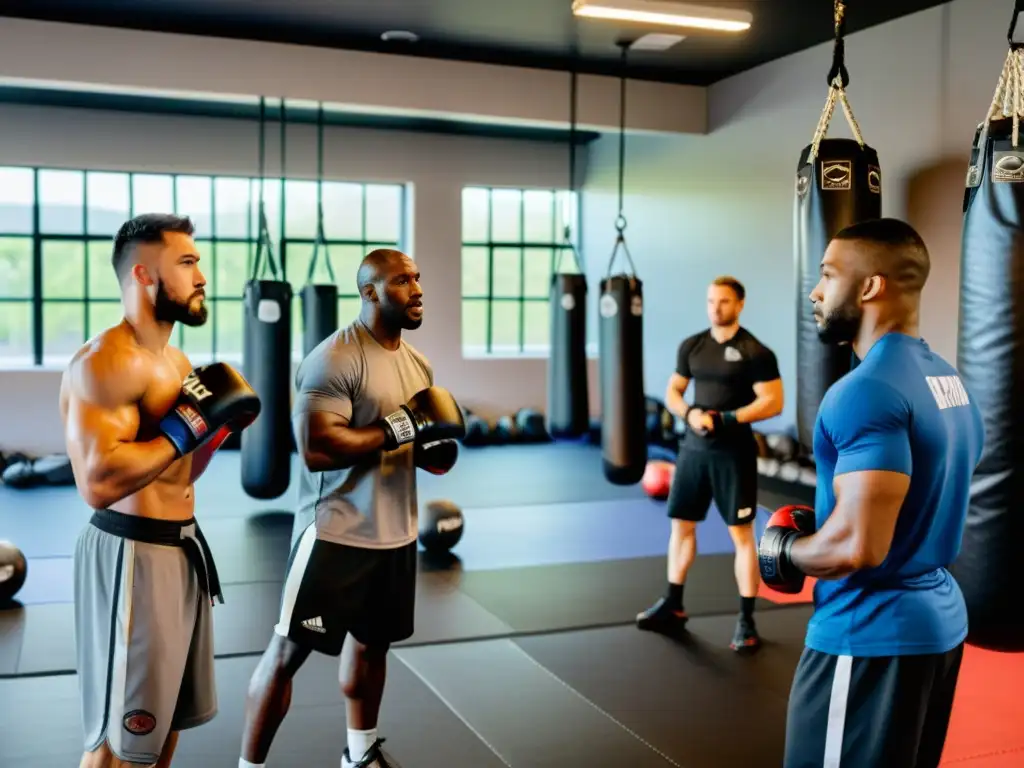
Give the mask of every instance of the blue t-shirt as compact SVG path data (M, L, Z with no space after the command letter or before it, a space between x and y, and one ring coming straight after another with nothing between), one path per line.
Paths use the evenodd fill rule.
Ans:
M968 622L963 595L947 568L959 553L972 476L981 454L984 434L980 411L971 400L955 368L929 349L922 339L891 332L875 343L859 365L833 385L823 398L816 423L813 448L817 468L816 523L819 530L835 508L834 476L864 470L884 470L908 474L912 480L898 517L890 552L878 567L861 570L839 580L818 580L814 590L815 611L808 625L806 644L812 649L835 655L880 656L945 653L966 639Z

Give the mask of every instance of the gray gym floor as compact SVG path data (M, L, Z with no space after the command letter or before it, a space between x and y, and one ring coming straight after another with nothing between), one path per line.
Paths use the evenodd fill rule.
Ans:
M788 687L802 644L802 632L810 608L796 607L764 613L759 622L768 643L756 657L738 657L725 646L732 629L732 616L693 619L689 642L677 642L625 626L523 637L400 648L392 653L379 733L404 768L440 768L448 766L558 768L573 766L689 767L780 765ZM73 674L0 680L0 696L9 704L0 723L0 764L58 768L77 765L81 744L76 678ZM344 743L344 710L337 687L337 660L314 654L296 676L291 710L276 739L268 766L338 766ZM233 768L237 765L246 687L257 660L252 656L217 660L220 713L210 724L183 734L174 765L198 768Z
M738 607L729 539L714 509L699 532L699 554L686 591L691 637L680 642L636 630L632 620L664 591L667 525L663 505L645 498L640 488L610 486L601 475L599 449L592 446L554 445L467 449L448 478L422 477L420 499L452 498L465 508L466 531L453 556L440 562L421 554L415 636L393 649L379 733L402 766L667 766L779 765L788 686L800 652L809 608L758 600L758 623L767 644L756 657L738 657L727 648ZM71 487L16 491L0 488L0 528L25 551L30 560L23 607L0 612L0 693L8 704L0 724L0 765L76 766L82 744L74 653L70 569L74 540L89 514ZM291 494L269 502L251 500L239 489L237 452L219 455L197 488L198 513L225 582L225 603L214 610L220 713L212 723L183 735L175 766L234 768L237 764L246 687L276 618L292 526ZM296 678L292 708L274 744L268 766L337 766L345 742L344 710L337 684L337 660L314 654ZM773 506L786 500L766 490L762 503Z

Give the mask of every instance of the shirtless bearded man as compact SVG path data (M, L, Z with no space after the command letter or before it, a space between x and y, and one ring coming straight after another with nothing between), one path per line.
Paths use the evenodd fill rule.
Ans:
M74 560L77 663L85 741L82 768L130 765L170 766L178 731L206 723L216 715L211 612L214 597L222 599L216 569L195 517L193 484L228 435L249 425L259 413L259 399L241 375L223 362L194 368L182 352L168 344L175 322L197 327L205 322L204 280L189 218L149 213L126 222L115 237L112 259L124 309L124 320L88 341L73 357L62 380L60 403L67 449L79 492L95 513L78 538Z

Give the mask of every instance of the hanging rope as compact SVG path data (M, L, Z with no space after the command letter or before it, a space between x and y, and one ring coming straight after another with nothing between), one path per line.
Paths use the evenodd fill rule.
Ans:
M1012 146L1017 149L1019 140L1019 124L1024 102L1021 91L1024 84L1024 44L1013 41L1019 16L1024 7L1024 0L1016 0L1013 14L1007 34L1008 50L989 109L983 124L978 146L984 146L991 120L1008 117L1012 117Z
M625 241L625 233L627 222L624 213L625 138L626 125L627 55L630 43L623 42L619 44L622 50L621 61L622 72L620 80L620 120L619 143L618 192L618 213L615 223L617 235L614 247L609 262L607 274L611 274L614 263L620 249L624 252L629 265L630 275L635 275L635 267L630 253Z
M258 223L259 229L257 247L252 273L252 279L262 279L261 270L261 261L265 258L263 273L264 275L268 266L274 280L278 280L278 268L274 254L265 209L266 159L266 111L265 98L261 96L259 111L259 165L260 187L258 213Z
M570 74L570 119L569 142L569 194L566 198L563 207L564 228L563 233L563 247L559 249L555 266L552 273L552 281L561 271L562 259L567 250L571 254L577 271L582 274L584 271L581 256L574 244L572 236L575 210L574 200L576 195L576 173L577 129L578 113L577 109L578 95L578 76L574 67Z
M324 230L323 190L324 168L324 133L325 119L323 103L321 102L318 109L317 126L317 230L307 276L307 283L312 283L319 256L322 253L331 285L336 283Z
M834 0L834 33L835 37L832 66L828 74L829 93L812 141L810 156L812 160L817 157L820 144L827 133L837 101L841 104L855 140L863 147L865 143L847 97L846 90L850 80L845 61L845 18L846 4L841 0Z

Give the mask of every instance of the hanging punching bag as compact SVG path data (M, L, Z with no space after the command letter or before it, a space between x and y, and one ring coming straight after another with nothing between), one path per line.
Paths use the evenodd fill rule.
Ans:
M823 343L819 338L812 305L808 298L820 278L820 263L831 238L843 228L860 221L881 217L880 171L876 150L853 140L823 139L816 158L811 158L811 146L806 147L801 155L797 175L795 237L795 253L797 284L798 337L797 416L799 439L806 450L813 445L813 430L819 405L827 389L851 368L851 347Z
M553 275L550 298L551 326L551 344L547 375L547 425L548 433L555 439L580 437L589 431L589 402L586 349L586 313L587 285L585 275L563 273Z
M316 284L308 283L302 288L301 295L303 315L303 354L307 355L326 338L335 332L338 326L338 290L334 284Z
M828 77L829 95L812 142L803 149L797 167L794 218L794 249L797 313L797 436L804 450L810 452L813 445L813 431L819 405L827 389L851 368L851 347L826 344L819 339L809 295L820 279L820 262L832 237L845 227L861 221L881 217L881 173L877 152L865 143L844 91L850 79L844 63L844 5L836 2L835 48L832 68ZM841 104L855 139L825 139L836 101Z
M622 40L622 76L620 80L620 103L618 216L615 224L617 235L605 277L600 283L599 316L600 383L602 408L601 419L601 434L604 475L609 482L619 485L637 484L642 478L646 467L647 452L646 437L646 405L643 368L643 306L642 283L637 277L624 234L627 223L623 213L624 201L626 91L626 58L630 43ZM613 267L620 248L628 261L630 272L626 274L613 274Z
M1009 104L1013 104L1013 76L1024 60L1012 47L989 117L976 132L965 191L961 267L957 367L965 387L983 415L985 437L981 458L974 474L960 553L951 570L966 600L970 643L1005 650L1024 651L1024 602L1017 579L1021 572L1019 543L1024 532L1024 509L1017 508L1024 490L1024 467L1021 462L1024 445L1024 410L1018 397L1024 370L1024 144L1019 140L1017 120L1001 116L1005 90L1011 89Z
M252 279L246 285L244 299L244 348L246 377L260 398L262 405L261 415L241 435L242 487L252 498L265 499L277 498L287 490L290 482L291 456L290 446L292 441L290 416L291 374L291 285L286 281Z
M643 371L643 306L642 283L635 275L609 275L602 281L599 304L600 382L601 386L603 467L606 480L617 485L637 484L643 477L647 458L646 427L646 405Z

